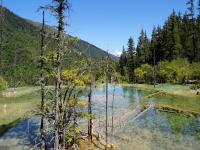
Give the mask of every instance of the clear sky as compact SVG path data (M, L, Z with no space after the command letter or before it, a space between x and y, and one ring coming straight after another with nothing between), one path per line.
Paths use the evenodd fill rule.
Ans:
M100 48L105 50L109 49L110 53L117 54L121 51L123 45L127 46L127 40L131 35L134 39L135 43L137 43L138 37L140 32L142 28L146 30L149 37L150 37L152 31L153 25L163 25L164 22L171 13L174 8L177 11L186 12L186 0L71 0L72 8L70 19L70 27L67 28L68 33L74 36L76 36L93 44ZM5 6L15 13L20 16L34 21L41 22L41 14L37 12L37 8L42 5L48 4L52 0L3 0L3 5ZM47 24L51 25L55 25L55 20L48 15L46 19Z

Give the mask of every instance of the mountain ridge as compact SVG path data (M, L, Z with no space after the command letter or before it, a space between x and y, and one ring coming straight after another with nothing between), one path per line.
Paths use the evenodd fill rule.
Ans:
M14 79L13 80L13 75L16 71L16 80L20 82L20 85L27 84L31 84L35 83L38 79L38 74L36 58L39 57L40 46L40 42L41 36L40 38L41 23L31 21L23 18L17 15L8 9L3 6L3 22L2 26L3 44L1 54L2 52L2 73L3 77L10 83L12 83ZM76 62L80 61L85 55L88 59L89 55L95 61L100 60L104 56L108 54L105 51L90 43L80 39L77 43L78 43L76 47L70 47L69 49L75 50L77 52L84 53L84 56L78 56L74 53L75 54L70 54L69 58L65 64ZM46 25L46 30L51 30L51 32L56 31L53 27ZM109 54L113 60L118 60L118 57L111 54ZM51 44L52 38L50 42Z

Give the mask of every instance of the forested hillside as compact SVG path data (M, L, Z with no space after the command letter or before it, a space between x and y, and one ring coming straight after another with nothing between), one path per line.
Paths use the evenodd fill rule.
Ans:
M9 10L3 7L3 9L1 17L3 17L3 22L1 25L2 45L0 61L0 68L2 76L9 82L12 87L12 84L20 85L31 84L35 84L38 80L39 75L37 70L40 50L40 46L41 36L40 37L41 24L30 21L22 18L16 15ZM91 44L82 40L78 39L76 43L67 45L68 50L68 57L63 58L63 66L64 68L68 67L74 64L71 62L77 62L81 60L90 56L96 61L100 59L107 54L106 52ZM55 30L53 27L47 26L45 29L48 37L45 39L46 51L52 50L54 47L54 43L50 36L54 34ZM112 55L110 56L114 59L119 59ZM66 65L68 61L70 64Z
M188 0L186 4L188 8L184 14L180 12L178 13L174 10L165 22L163 26L155 26L153 29L151 38L148 38L145 30L142 29L137 45L135 47L132 37L129 38L128 43L128 49L123 48L122 53L120 57L120 61L119 66L121 73L121 75L131 82L136 81L146 80L143 78L148 78L148 82L152 82L153 76L157 77L157 82L167 82L173 80L173 82L177 82L177 74L181 74L183 79L179 79L181 83L188 79L198 79L200 73L197 71L200 65L199 63L200 61L200 3L198 3L198 7L196 8L193 0ZM157 66L153 70L153 66ZM148 77L144 76L148 73ZM192 74L193 71L196 74ZM136 68L140 68L136 70Z

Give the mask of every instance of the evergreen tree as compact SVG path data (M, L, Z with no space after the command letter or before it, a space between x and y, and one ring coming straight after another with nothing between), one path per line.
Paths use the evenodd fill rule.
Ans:
M197 42L196 27L196 21L194 15L195 17L194 4L194 0L188 0L186 4L187 4L188 8L186 9L188 10L187 13L188 18L189 16L190 22L189 26L188 26L190 30L189 31L189 37L188 37L191 42L190 43L190 48L192 51L191 55L190 53L189 55L189 59L191 63L194 59L195 61L195 59L197 55Z
M149 46L150 48L150 42L146 34L146 31L145 33L143 29L142 29L139 39L139 40L136 51L137 51L138 63L141 64L147 63L149 61L150 55Z
M179 16L176 15L175 11L173 11L173 13L171 17L172 21L171 27L172 33L173 45L172 58L175 59L178 57L180 57L181 49L182 51L181 36L180 38L181 31L180 27L181 21L179 17Z
M198 62L200 61L200 16L198 16L196 24L196 30L197 34L196 32L197 36L196 39L197 37L197 45L196 43L197 47L195 48L197 48L196 52L197 50L196 54L195 61Z
M197 7L198 13L198 17L200 14L200 0L198 0L198 9Z
M197 62L200 61L200 0L198 2L198 9L197 7L198 11L198 15L196 21L196 27L197 41L197 53L196 60Z
M161 47L161 29L159 25L157 28L155 26L153 29L151 41L150 46L150 56L149 63L153 65L154 63L154 53L155 55L155 61L156 63L162 60L163 58L163 53Z
M189 16L189 18L194 19L194 14L195 16L194 11L195 13L194 8L194 0L188 0L186 4L187 4L188 8L187 7L188 13L187 15Z
M191 29L189 17L188 17L186 13L183 17L181 28L182 33L181 34L181 40L183 47L183 51L181 53L181 57L185 58L183 57L185 57L191 60L192 49L191 48L192 39L191 38L190 33L192 29Z
M127 58L127 64L128 72L129 82L133 82L134 80L134 70L136 66L136 53L134 45L134 42L131 36L128 41L128 45Z
M174 10L173 12L165 24L162 31L162 36L163 40L162 43L162 47L164 58L165 59L171 61L179 57L181 55L179 55L182 48L180 36L180 30L179 26L180 22L177 15L176 14Z
M158 26L153 28L151 40L148 39L144 30L142 29L139 37L138 44L136 50L137 53L134 52L134 46L132 38L130 38L128 43L127 60L127 64L129 80L132 81L134 77L132 71L136 68L145 63L156 64L164 60L172 61L179 58L184 58L189 59L190 63L195 62L200 62L200 0L198 0L198 9L197 7L198 13L197 18L195 17L195 13L194 0L188 0L187 5L188 7L186 13L182 16L180 12L177 15L174 10L165 23L163 27ZM122 64L122 55L120 58L120 63Z
M122 52L121 56L120 54L119 66L121 75L123 76L127 75L125 73L125 68L127 64L127 54L125 49L123 45Z

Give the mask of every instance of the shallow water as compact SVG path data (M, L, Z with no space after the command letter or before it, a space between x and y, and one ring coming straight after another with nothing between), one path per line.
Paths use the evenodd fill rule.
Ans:
M135 149L150 150L148 149L154 150L167 149L172 150L170 149L179 150L200 150L200 119L194 118L187 118L181 115L172 114L152 109L136 120L130 120L120 129L115 130L113 134L115 136L110 136L110 140L117 146L117 149Z
M200 118L186 117L185 116L167 112L163 112L153 109L151 109L138 118L136 120L135 118L140 112L140 105L142 97L143 97L151 93L134 89L133 87L124 86L116 86L115 94L114 107L114 122L117 120L118 123L114 124L113 131L112 133L111 121L109 121L109 142L114 144L117 149L123 149L130 150L134 149L138 150L158 150L165 149L184 150L200 150ZM112 114L111 109L112 102L113 86L109 86L109 116L113 115ZM105 116L105 97L101 98L101 102L104 101L101 110L93 110L97 115L101 114ZM95 92L92 99L96 99L96 95L105 95L104 88L103 86ZM98 126L102 127L101 128L105 127L105 117L99 117L100 122L104 122ZM127 117L128 112L130 112L136 108L136 113L129 114L131 115ZM97 108L101 105L97 102L93 105ZM149 103L154 103L154 98L149 99ZM100 132L105 136L105 128ZM159 101L157 97L155 101ZM98 123L98 118L96 120Z
M178 115L171 113L158 111L153 108L146 112L136 119L134 118L141 112L140 108L141 98L149 94L149 92L145 92L140 90L137 90L130 86L122 86L116 85L115 90L114 103L113 100L113 91L114 87L109 84L109 106L108 110L109 116L108 120L109 126L108 128L109 132L109 142L114 144L116 147L116 149L131 150L133 149L138 150L166 150L170 149L179 150L200 150L200 118L188 118L182 115ZM7 149L22 149L23 147L27 148L38 143L37 137L39 133L39 117L35 117L24 121L7 131L4 135L0 136L0 148L7 146ZM102 85L95 89L92 96L93 106L93 112L96 116L96 119L93 121L94 125L94 131L98 130L102 135L105 139L105 86ZM153 103L154 99L150 99L148 103ZM111 118L113 113L113 129ZM112 101L114 105L112 110Z
M40 121L39 117L34 117L30 119L28 119L23 121L11 128L5 133L1 135L0 136L0 150L2 149L2 150L6 149L7 150L20 149L18 150L25 149L30 149L31 145L37 145L35 144L39 143L38 138L37 138L39 134L39 125Z

